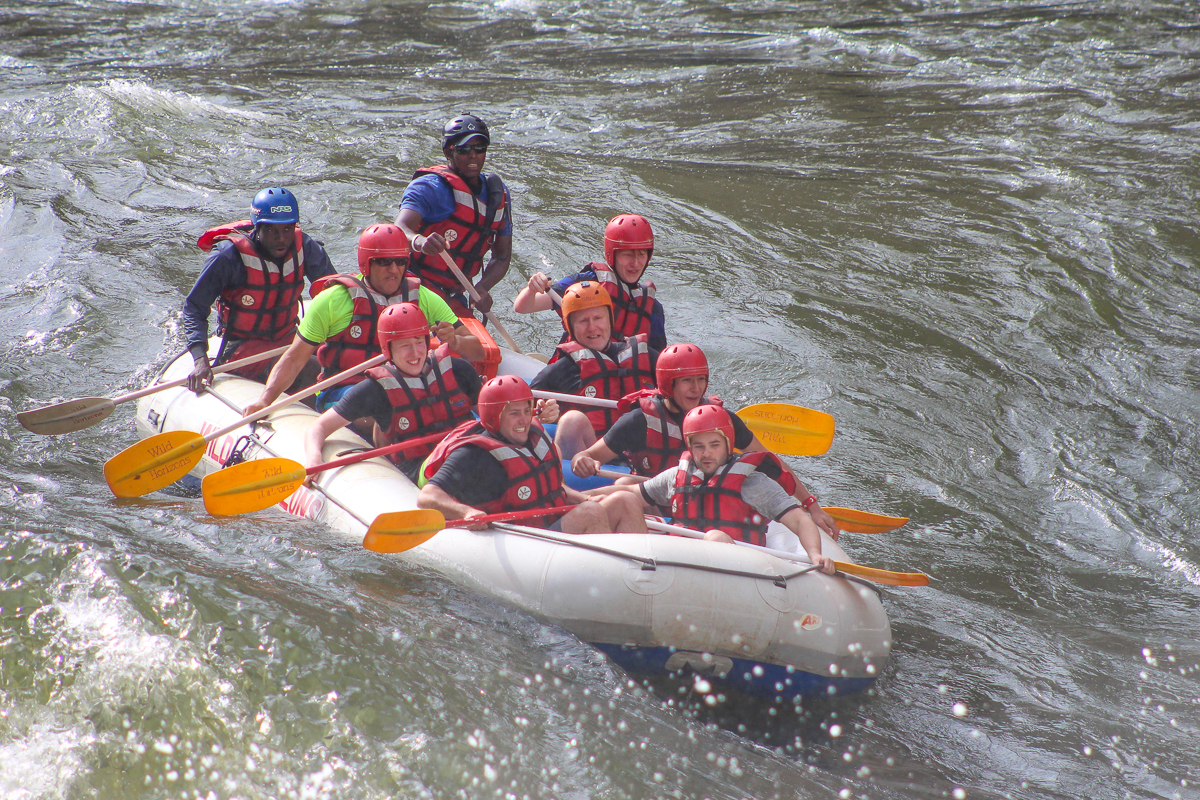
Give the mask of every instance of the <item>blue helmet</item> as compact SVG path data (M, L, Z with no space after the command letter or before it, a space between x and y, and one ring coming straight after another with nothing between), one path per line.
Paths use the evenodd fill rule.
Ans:
M270 223L283 224L299 222L299 210L298 201L294 194L285 188L273 187L261 190L255 197L251 204L251 222L256 226L261 223Z

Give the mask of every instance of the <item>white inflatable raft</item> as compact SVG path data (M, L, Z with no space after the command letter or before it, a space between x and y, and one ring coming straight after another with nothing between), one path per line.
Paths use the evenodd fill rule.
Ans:
M691 670L704 675L716 687L768 698L842 694L867 688L882 670L890 656L891 630L876 587L856 579L822 575L809 567L743 547L654 534L566 535L512 525L501 525L482 531L449 529L397 557L437 570L455 581L559 625L601 651L631 674L654 676ZM382 457L321 473L316 491L302 488L280 506L289 513L324 523L358 543L376 514L415 508L416 487ZM262 384L225 375L216 377L212 391L198 396L182 388L163 391L139 401L136 425L142 437L179 429L209 433L241 418L240 409L260 395ZM236 450L246 459L280 456L302 461L304 433L317 414L300 404L279 411L257 424L212 441L193 474L198 477L222 468ZM366 442L345 428L327 440L325 460L369 448ZM505 351L499 372L532 377L543 365L533 359ZM162 380L185 376L191 367L191 358L181 357L166 368ZM794 551L799 545L789 531L773 534L770 546ZM836 543L825 537L824 552L839 560L850 560Z

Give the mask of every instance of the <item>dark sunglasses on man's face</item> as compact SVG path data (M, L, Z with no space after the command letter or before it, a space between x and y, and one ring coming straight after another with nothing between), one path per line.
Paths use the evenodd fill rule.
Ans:
M391 258L393 257L379 257L371 259L372 264L378 265L384 267L396 266L407 267L410 259L406 257Z
M474 152L480 154L486 153L488 145L484 144L478 144L474 145L460 145L453 147L456 153L464 155Z

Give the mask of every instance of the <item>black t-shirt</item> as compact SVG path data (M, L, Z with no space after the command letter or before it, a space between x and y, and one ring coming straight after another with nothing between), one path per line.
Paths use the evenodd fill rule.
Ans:
M509 488L507 473L498 461L486 451L474 445L463 445L454 450L428 482L437 486L462 503L477 508L487 503L498 500Z
M386 391L378 381L369 378L355 385L342 396L333 406L333 410L348 421L364 417L372 417L382 430L386 430L391 424L393 408L388 400ZM475 404L482 384L480 377L469 361L456 357L451 358L451 368L455 379L465 395ZM415 430L413 435L420 435Z
M565 356L542 369L530 384L532 389L567 394L579 394L581 385L580 367L571 357ZM625 346L625 342L613 342L602 352L614 360ZM652 377L660 351L648 347L648 353ZM606 398L615 400L620 398Z
M639 452L645 449L647 438L647 419L640 407L635 407L621 417L603 437L605 446L615 453L624 454ZM753 440L753 434L741 419L735 414L731 413L734 431L734 447L740 450L745 450ZM676 425L681 426L684 414L673 414L668 408L667 413Z

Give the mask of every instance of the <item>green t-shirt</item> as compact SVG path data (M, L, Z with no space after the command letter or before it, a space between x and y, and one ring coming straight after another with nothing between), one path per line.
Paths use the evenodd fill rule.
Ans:
M349 326L353 316L353 300L346 286L334 283L322 291L308 303L298 330L300 337L313 344L322 344L329 338L342 332ZM442 320L457 325L461 323L443 298L421 285L418 296L418 306L432 327Z

